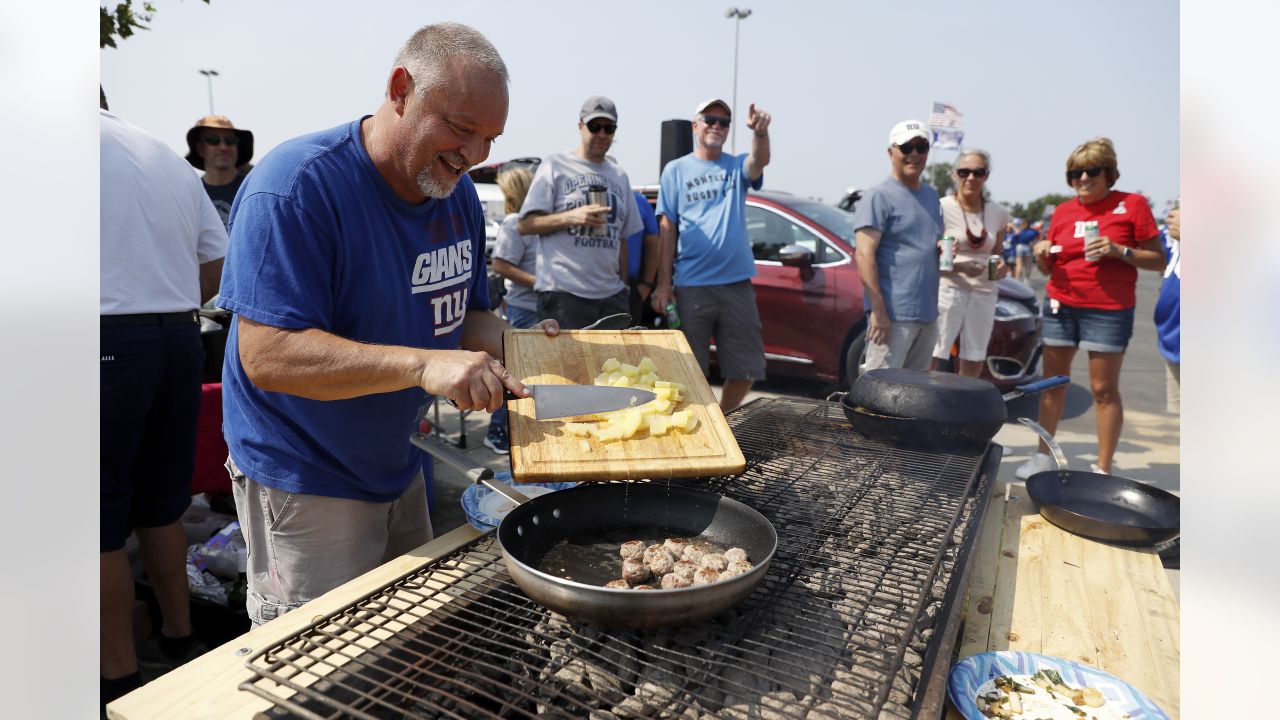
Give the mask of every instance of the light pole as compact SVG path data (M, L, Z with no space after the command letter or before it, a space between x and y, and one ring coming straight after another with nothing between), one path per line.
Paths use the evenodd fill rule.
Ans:
M197 71L202 75L205 76L208 84L209 106L210 107L209 114L214 115L214 108L212 86L212 77L218 76L219 74L216 70L210 69L201 69Z
M733 77L733 89L731 114L736 118L737 113L736 100L738 57L738 46L740 21L750 16L752 11L746 8L730 7L725 14L725 18L735 18L735 35ZM731 153L736 152L736 128L738 124L735 118L731 131Z

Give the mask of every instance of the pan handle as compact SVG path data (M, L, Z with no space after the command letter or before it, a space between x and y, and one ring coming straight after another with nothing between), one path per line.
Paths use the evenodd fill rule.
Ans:
M1061 448L1050 433L1038 423L1026 417L1019 417L1018 421L1029 428L1036 432L1049 448L1059 470L1065 470L1068 466L1068 462L1066 457Z
M1009 392L1002 395L1005 402L1010 401L1031 394L1035 394L1060 385L1068 384L1070 380L1069 376L1065 375L1057 375L1052 377L1043 379L1035 382L1019 385Z
M475 463L469 457L448 443L433 435L417 432L410 436L411 443L430 454L434 458L446 463L464 474L470 482L483 485L505 497L518 505L530 501L529 497L507 485L496 480L492 469Z

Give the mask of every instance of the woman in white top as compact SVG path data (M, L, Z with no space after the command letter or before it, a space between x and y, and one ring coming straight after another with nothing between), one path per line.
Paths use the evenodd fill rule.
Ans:
M942 271L939 292L938 338L934 349L931 369L936 370L950 355L952 347L959 337L959 374L978 378L981 372L994 322L994 313L998 295L995 281L988 278L988 257L997 257L997 277L1004 277L1008 271L1003 260L998 257L998 240L1010 220L1010 213L1001 205L984 197L985 184L991 170L990 155L982 150L964 149L957 159L953 171L956 193L941 200L945 235L957 238L954 271Z

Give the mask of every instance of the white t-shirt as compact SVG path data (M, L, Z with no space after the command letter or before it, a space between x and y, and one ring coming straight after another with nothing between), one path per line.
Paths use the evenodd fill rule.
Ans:
M1012 216L1005 207L993 201L985 202L982 213L963 213L954 195L950 195L940 201L945 234L956 238L956 261L977 261L983 263L984 271L977 277L970 277L958 271L941 275L942 285L970 289L977 292L995 292L995 281L988 279L985 269L988 257L999 254L997 244ZM966 228L975 236L981 237L985 229L986 237L982 244L976 245L969 240Z
M620 278L620 263L625 265L621 242L643 228L627 174L611 159L596 164L572 152L547 156L538 168L520 212L522 220L533 213L557 214L587 204L587 188L593 184L607 187L610 208L604 237L592 237L585 226L576 226L540 236L537 248L536 292L560 291L591 299L607 298L627 288Z
M226 256L228 237L222 221L192 167L165 144L107 111L100 111L100 315L180 312L200 307L199 265Z
M501 259L537 277L537 249L538 235L521 235L516 228L519 217L515 212L506 216L501 224L493 254L494 258ZM537 296L532 287L508 279L504 280L506 291L505 300L509 306L532 311L537 311Z

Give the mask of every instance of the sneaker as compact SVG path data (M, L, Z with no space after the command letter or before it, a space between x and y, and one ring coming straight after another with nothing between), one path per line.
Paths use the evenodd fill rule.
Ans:
M1048 454L1037 452L1035 455L1016 469L1015 475L1018 479L1025 480L1037 473L1054 469L1054 464L1051 458Z
M1105 475L1109 475L1112 473L1105 472L1096 464L1091 464L1090 469L1092 473Z
M497 454L506 455L510 453L510 444L507 429L500 425L490 427L484 440L484 445Z

